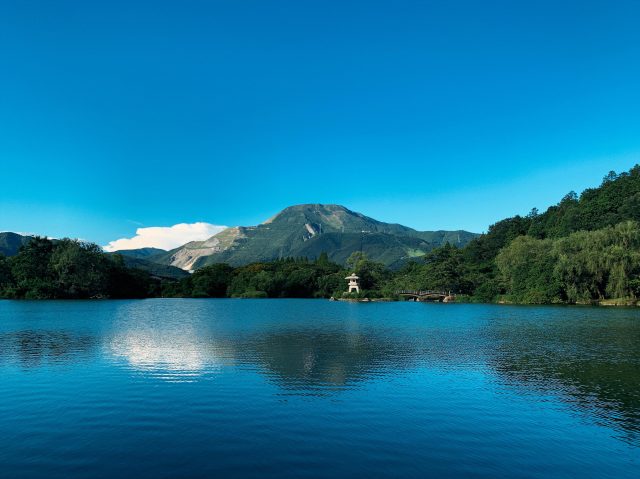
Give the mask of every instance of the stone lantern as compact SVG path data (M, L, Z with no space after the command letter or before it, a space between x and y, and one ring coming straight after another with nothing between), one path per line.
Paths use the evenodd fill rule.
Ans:
M348 293L354 292L358 293L360 292L359 283L358 284L359 277L354 273L351 274L351 275L345 278L345 279L349 281L348 286Z

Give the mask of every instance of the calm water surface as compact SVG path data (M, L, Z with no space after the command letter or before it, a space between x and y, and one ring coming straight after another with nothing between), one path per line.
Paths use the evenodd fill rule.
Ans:
M146 300L140 301L48 302L0 302L0 476L13 478L220 477L541 477L640 478L640 310L564 307L522 307L410 303L352 304L305 300Z

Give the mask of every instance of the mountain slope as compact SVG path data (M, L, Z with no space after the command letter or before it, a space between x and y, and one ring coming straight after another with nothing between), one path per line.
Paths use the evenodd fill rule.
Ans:
M202 258L216 254L220 254L232 248L236 242L244 238L247 228L239 227L228 228L208 239L204 241L193 241L173 250L150 257L148 259L162 264L166 264L178 267L187 270L191 270L195 268L195 263Z
M162 254L167 252L162 249L151 247L146 247L142 248L127 250L117 250L118 254L127 257L143 259L153 256Z
M129 256L122 256L125 265L129 268L138 269L146 272L155 277L167 279L181 279L189 276L189 273L181 269L174 266L161 264L147 260L147 259Z
M344 263L351 253L362 250L374 260L380 261L389 266L398 265L410 258L424 255L433 248L448 242L462 247L477 235L463 231L420 232L406 226L381 222L338 205L304 204L288 207L259 226L230 228L202 242L193 242L164 254L150 257L150 260L181 267L185 269L193 269L215 263L227 263L234 266L287 257L302 257L315 258L325 251L331 260Z
M29 242L31 238L30 236L24 236L16 233L10 232L0 232L0 254L7 256L12 256L16 255L21 247Z

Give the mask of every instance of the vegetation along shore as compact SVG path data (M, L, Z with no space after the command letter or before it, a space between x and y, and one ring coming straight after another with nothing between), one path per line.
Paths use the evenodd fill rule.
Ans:
M542 214L534 208L529 214L505 219L492 225L486 234L473 237L469 234L458 244L447 240L428 251L426 239L419 239L426 253L418 256L394 256L392 260L372 259L362 247L354 246L345 261L345 248L337 255L331 252L329 239L338 237L338 233L322 237L328 250L305 257L289 257L234 265L206 262L191 274L173 266L121 253L109 254L94 244L69 239L55 240L0 232L0 297L14 299L190 297L287 298L343 298L345 288L345 276L354 272L359 276L361 291L348 297L401 299L396 292L403 290L439 290L455 292L459 301L534 304L576 304L637 305L640 293L640 165L620 174L610 172L599 187L585 190L581 195L571 192ZM401 238L416 238L422 233L406 230ZM390 242L390 233L380 231L376 236ZM377 258L385 258L383 249L376 249Z

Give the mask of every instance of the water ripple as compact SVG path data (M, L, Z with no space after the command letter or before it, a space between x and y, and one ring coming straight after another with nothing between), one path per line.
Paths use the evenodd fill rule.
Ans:
M466 305L385 304L361 305L312 301L147 300L139 301L0 303L0 465L14 477L252 477L444 477L637 477L640 446L640 319L638 311L588 308L527 308Z

